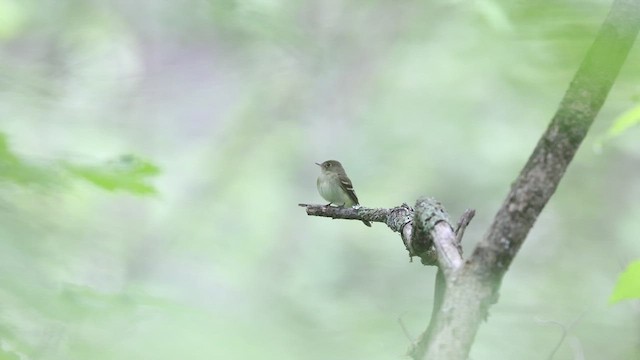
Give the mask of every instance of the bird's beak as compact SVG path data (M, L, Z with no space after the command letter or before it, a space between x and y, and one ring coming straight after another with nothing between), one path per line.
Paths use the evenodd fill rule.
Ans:
M322 164L316 163L315 162L316 165L321 166L322 166Z

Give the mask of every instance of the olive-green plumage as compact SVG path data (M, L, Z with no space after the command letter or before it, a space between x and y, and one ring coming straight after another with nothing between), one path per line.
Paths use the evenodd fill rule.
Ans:
M316 163L321 169L321 173L317 180L317 189L321 196L331 204L342 206L347 206L351 207L360 204L354 190L351 182L340 162L333 160L329 160L320 164ZM369 221L363 220L363 223L368 226L372 226Z

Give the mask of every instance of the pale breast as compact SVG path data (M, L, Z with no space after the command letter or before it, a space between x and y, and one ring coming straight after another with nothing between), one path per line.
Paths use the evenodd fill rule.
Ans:
M317 187L320 194L324 199L336 205L352 206L353 204L351 199L344 190L340 187L338 179L331 179L333 178L326 179L326 177L320 176L317 181Z

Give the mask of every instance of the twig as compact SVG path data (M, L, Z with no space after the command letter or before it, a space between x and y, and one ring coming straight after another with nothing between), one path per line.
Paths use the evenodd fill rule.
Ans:
M403 321L401 317L397 317L399 318L397 320L403 332L407 339L408 340L412 343L415 341L411 334L410 334Z
M562 329L562 334L556 345L547 358L548 360L552 360L555 355L564 341L570 330L583 318L587 311L584 311L577 317L567 326L557 321L553 320L548 320L536 319L539 323L556 325Z
M475 209L466 209L465 211L459 220L457 224L455 232L456 236L456 243L460 246L462 238L463 238L466 228L475 215ZM462 250L460 247L460 251L462 254Z

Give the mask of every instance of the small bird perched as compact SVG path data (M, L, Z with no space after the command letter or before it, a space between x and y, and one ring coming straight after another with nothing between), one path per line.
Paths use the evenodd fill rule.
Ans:
M316 163L321 169L321 173L317 180L317 188L319 193L325 200L329 201L329 205L334 204L340 206L351 206L359 205L358 199L354 191L352 183L340 162L333 160L329 160L320 164ZM370 227L371 223L365 220L361 220L365 225Z

